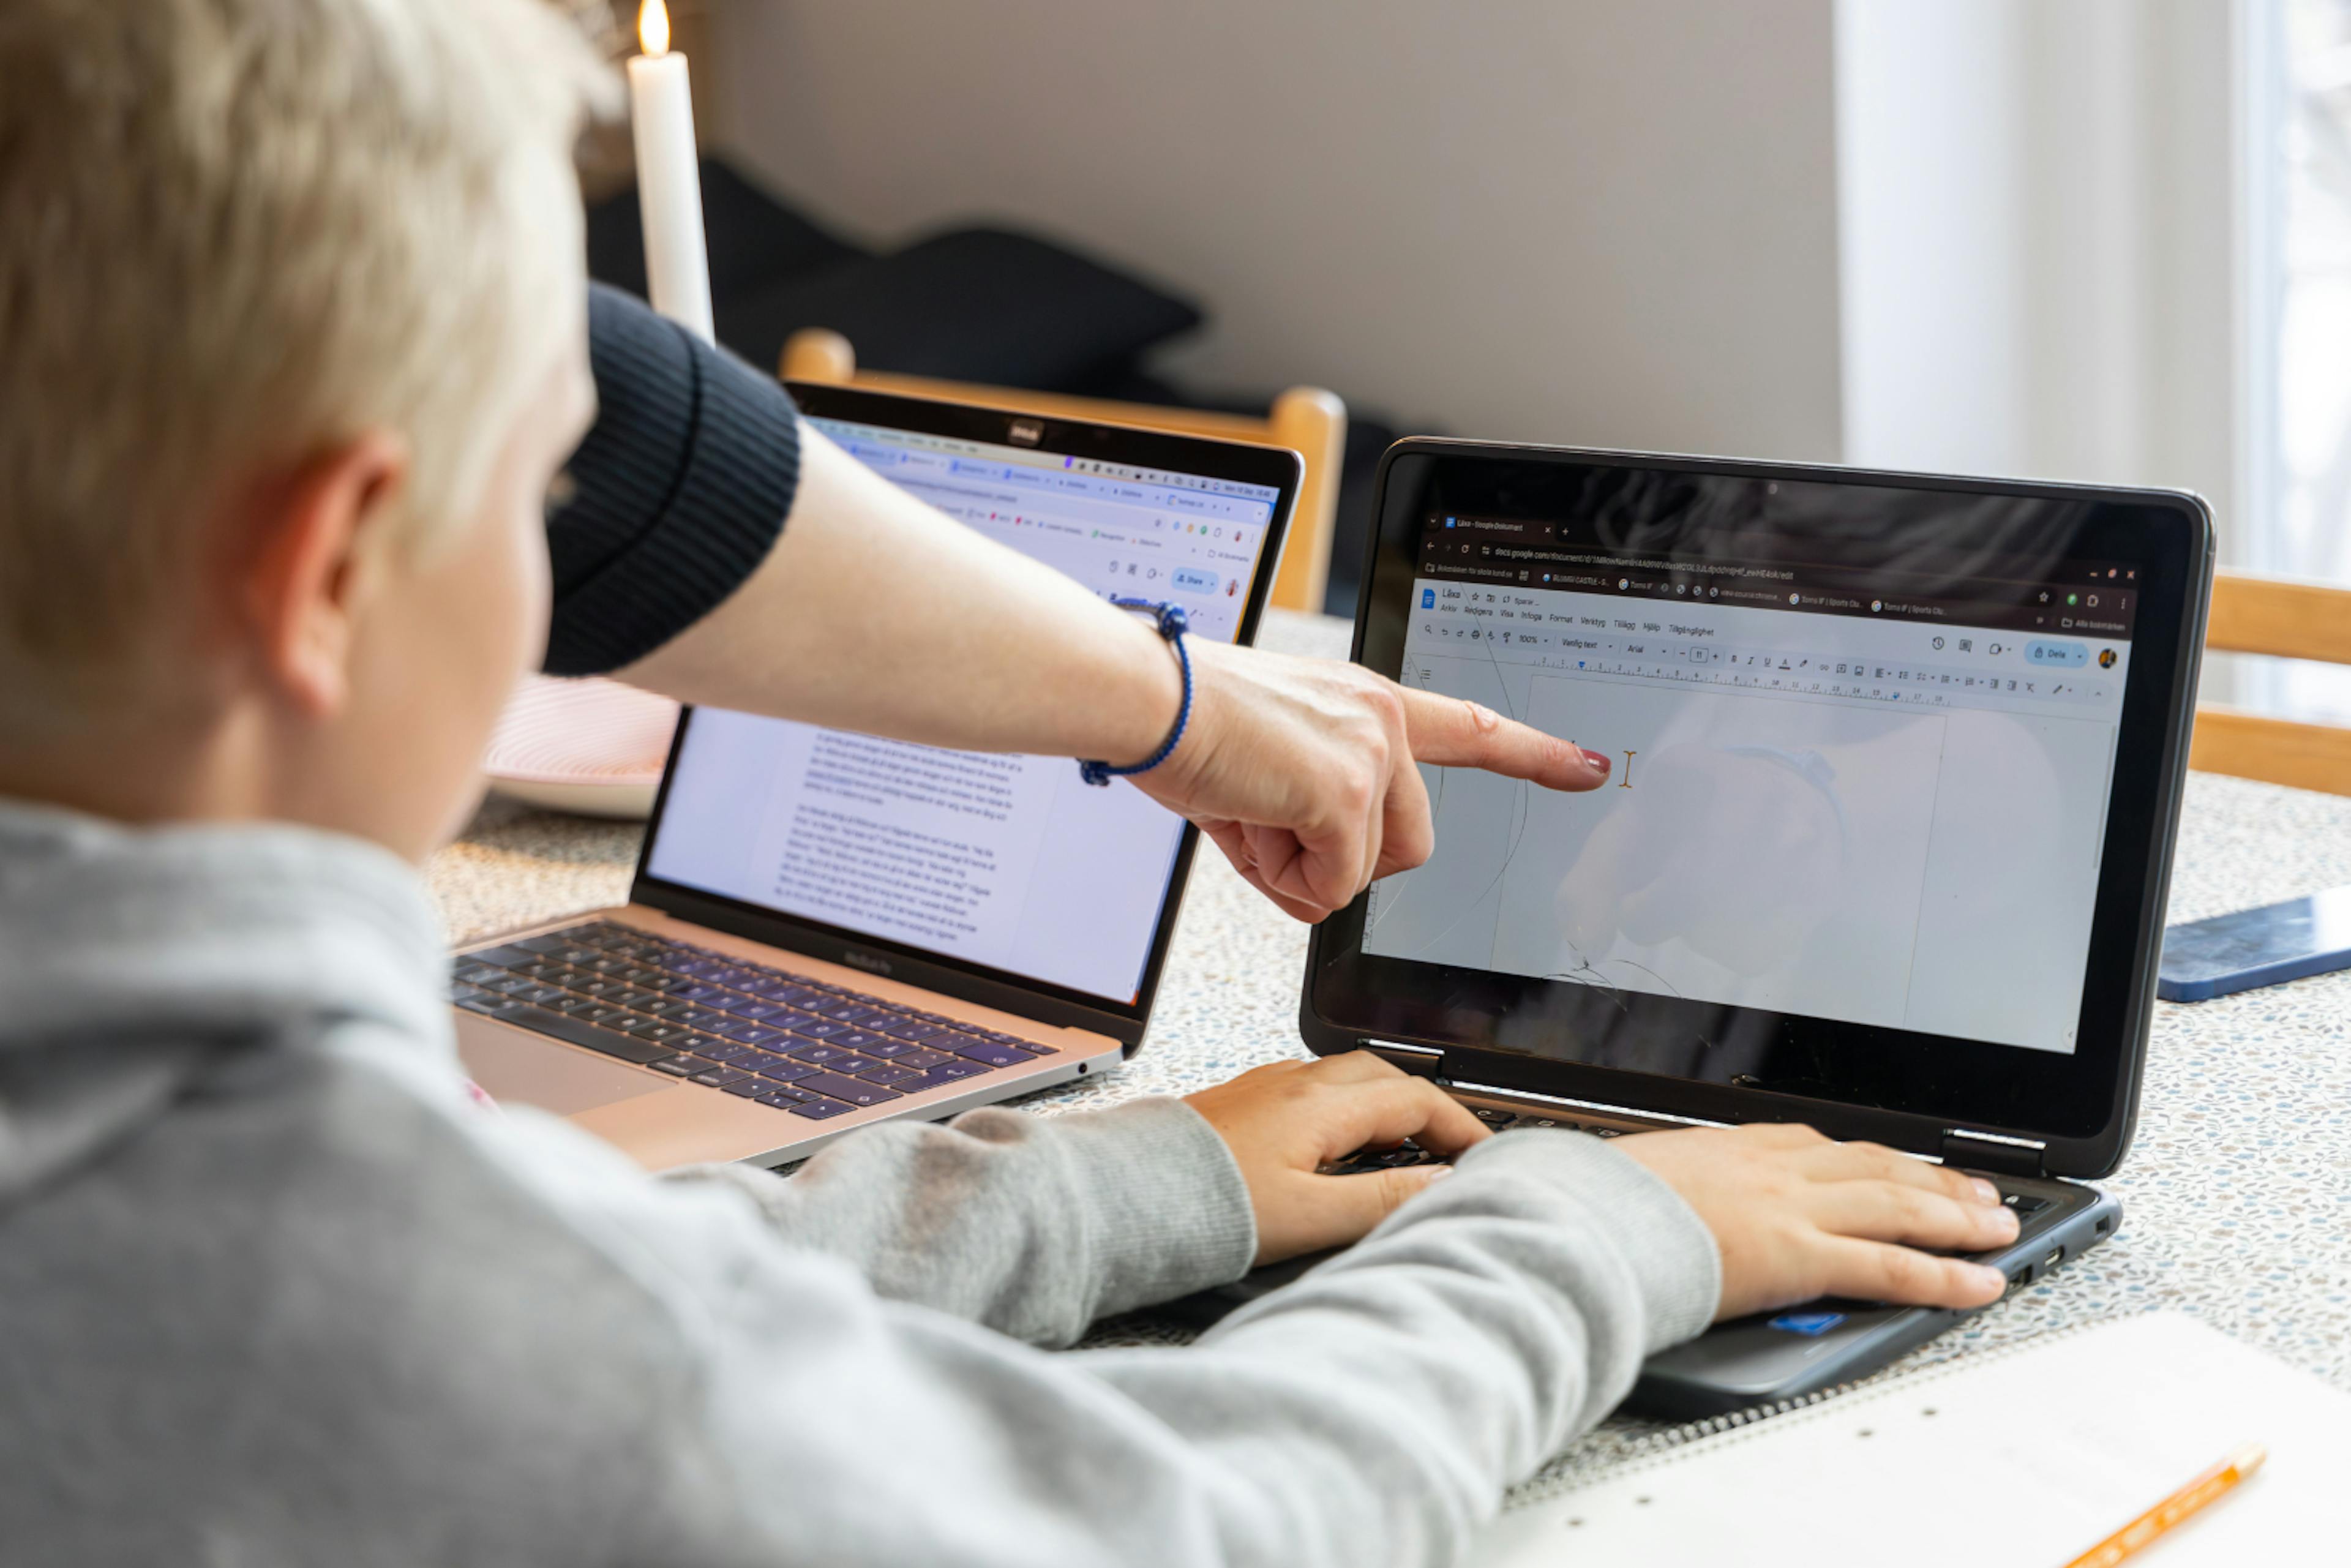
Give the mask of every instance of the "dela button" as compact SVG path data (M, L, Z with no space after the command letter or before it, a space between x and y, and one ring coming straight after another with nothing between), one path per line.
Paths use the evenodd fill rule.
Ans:
M2086 664L2088 653L2085 645L2080 643L2035 640L2027 644L2026 654L2029 664L2038 666L2076 668Z
M1216 574L1196 569L1185 568L1176 570L1172 574L1172 585L1176 591L1203 594L1210 594L1217 591L1219 580Z

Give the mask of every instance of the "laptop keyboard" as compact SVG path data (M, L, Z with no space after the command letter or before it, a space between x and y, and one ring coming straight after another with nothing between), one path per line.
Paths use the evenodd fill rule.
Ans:
M456 1007L812 1120L822 1120L1057 1054L1054 1048L610 922L592 922L456 957L451 997Z

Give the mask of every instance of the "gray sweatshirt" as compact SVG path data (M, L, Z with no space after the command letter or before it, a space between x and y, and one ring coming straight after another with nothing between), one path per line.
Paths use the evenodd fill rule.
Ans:
M1214 1131L1173 1100L1042 1120L1000 1110L857 1134L789 1178L736 1168L655 1179L558 1119L477 1103L454 1055L437 925L413 872L374 847L287 827L127 831L61 813L0 805L0 1561L11 1564L1381 1564L1454 1562L1502 1490L1622 1397L1645 1354L1699 1329L1718 1299L1718 1256L1701 1223L1663 1184L1595 1139L1548 1131L1495 1137L1350 1253L1226 1322L1193 1346L1052 1354L1094 1318L1238 1276L1256 1245L1244 1184Z

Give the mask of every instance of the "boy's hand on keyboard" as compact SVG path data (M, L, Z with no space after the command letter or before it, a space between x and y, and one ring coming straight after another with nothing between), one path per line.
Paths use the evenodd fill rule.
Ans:
M1450 1166L1433 1164L1347 1175L1320 1175L1317 1167L1369 1145L1412 1140L1437 1155L1449 1157L1490 1135L1474 1115L1427 1080L1413 1077L1367 1051L1312 1061L1284 1061L1263 1066L1186 1099L1228 1143L1248 1185L1257 1222L1259 1265L1359 1240L1405 1200L1450 1171Z
M1824 1296L1957 1308L1980 1306L2000 1298L2007 1284L1999 1270L1914 1249L1984 1251L2015 1240L2019 1223L1991 1184L1874 1145L1833 1143L1808 1126L1762 1124L1730 1129L1698 1129L1625 1136L1614 1146L1664 1178L1695 1209L1715 1237L1721 1256L1723 1281L1718 1320Z

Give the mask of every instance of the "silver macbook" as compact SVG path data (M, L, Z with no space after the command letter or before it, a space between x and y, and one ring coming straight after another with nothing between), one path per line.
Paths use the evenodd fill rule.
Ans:
M850 1129L894 1116L935 1119L1113 1068L1143 1040L1197 833L1126 782L1087 787L1071 759L949 751L706 707L683 715L626 905L510 933L457 955L452 993L462 1059L487 1093L564 1114L656 1170L702 1161L796 1162ZM869 465L962 522L1109 595L1180 603L1195 637L1249 642L1261 612L1301 476L1297 455L1270 448L822 386L794 385L805 419Z

